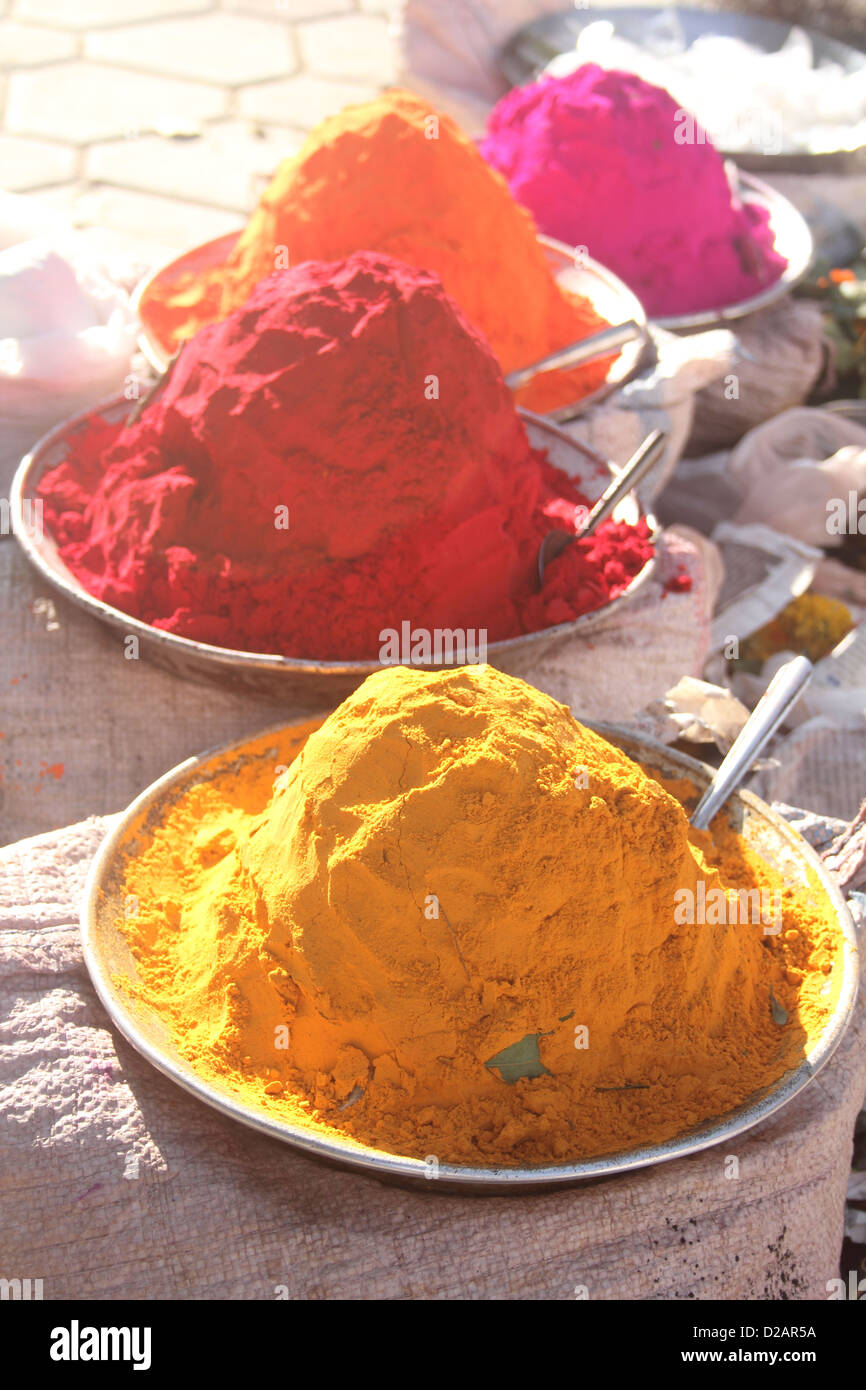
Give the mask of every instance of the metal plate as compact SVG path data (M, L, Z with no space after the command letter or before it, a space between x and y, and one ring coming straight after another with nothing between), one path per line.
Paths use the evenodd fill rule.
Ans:
M97 992L115 1026L148 1061L197 1098L247 1126L315 1157L383 1179L419 1186L430 1192L457 1191L478 1194L502 1194L557 1188L682 1157L736 1137L780 1109L807 1087L838 1045L851 1018L858 987L858 954L855 928L840 893L808 844L763 802L747 792L735 793L728 803L733 822L748 843L792 885L805 883L810 869L817 876L837 916L843 936L842 986L836 1007L826 1029L801 1063L737 1108L671 1140L578 1162L525 1168L484 1168L440 1163L436 1181L430 1181L425 1162L366 1147L335 1135L333 1139L277 1119L238 1100L231 1090L205 1080L178 1054L158 1013L132 1002L121 981L135 983L136 964L118 924L124 918L121 848L137 834L162 820L168 807L191 786L207 780L225 754L234 751L242 762L251 739L186 761L151 786L125 812L98 851L86 883L81 918L85 960ZM694 759L611 725L589 725L628 754L672 777L688 776L700 792L709 780L709 770ZM259 743L259 758L268 755Z
M613 24L617 35L645 47L649 33L661 14L677 17L688 46L707 35L738 38L768 53L779 51L790 33L791 25L774 19L736 12L717 12L672 6L597 8L593 6L579 11L568 10L538 18L517 31L504 48L499 63L509 82L518 86L535 79L553 58L574 49L579 33L591 23L602 19ZM838 173L861 172L866 168L866 146L814 154L790 148L771 155L744 147L724 151L745 168L770 173ZM866 52L806 28L817 62L834 61L850 73L866 70Z
M67 457L69 434L93 416L119 421L131 408L130 401L115 398L92 411L74 417L48 433L22 461L11 484L10 509L13 529L28 558L47 582L69 600L122 635L138 637L140 654L185 678L205 680L231 690L240 690L308 708L335 705L380 667L379 661L316 661L221 648L163 631L128 615L88 593L64 563L52 538L32 525L31 504L42 476ZM515 662L520 670L528 651L537 659L566 637L588 635L640 592L656 565L652 557L619 598L570 622L488 645L489 663L508 671ZM545 448L552 463L577 478L588 500L593 501L603 492L613 472L608 462L544 418L520 410L532 447ZM628 494L613 515L619 520L635 522L641 514L635 494ZM652 517L646 517L652 529L656 526Z
M633 376L638 368L647 343L646 315L637 297L619 278L589 257L576 255L573 249L560 242L539 235L538 240L544 249L553 272L565 288L586 298L609 323L617 324L633 318L642 330L642 337L626 344L620 351L609 369L606 382L580 400L551 413L553 419L561 421L573 418L593 403L607 396ZM232 233L196 247L152 272L139 283L132 296L132 307L141 322L139 346L149 362L158 373L164 372L174 350L171 345L161 340L148 314L147 299L152 287L163 282L170 283L183 274L199 274L225 263L240 234Z

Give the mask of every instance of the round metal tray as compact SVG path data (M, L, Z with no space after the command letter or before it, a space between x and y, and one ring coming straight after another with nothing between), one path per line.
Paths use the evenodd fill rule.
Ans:
M33 526L32 500L43 474L67 458L69 434L96 414L110 421L119 420L131 409L130 401L115 398L56 427L23 459L16 472L9 497L13 530L29 559L47 582L66 598L125 637L137 636L140 654L186 678L198 679L309 708L338 703L381 665L378 661L319 661L232 650L203 643L152 627L89 594L65 565L52 538ZM604 606L569 622L487 645L489 663L509 672L514 661L521 670L528 650L538 659L565 636L588 636L616 610L633 599L652 574L656 562L652 557L622 594ZM532 447L545 448L552 463L577 478L590 502L600 496L611 477L610 464L547 419L520 410ZM641 514L636 495L630 493L613 513L617 520L636 522Z
M148 1061L194 1096L237 1121L313 1156L378 1178L418 1186L429 1192L458 1191L477 1194L503 1194L555 1188L675 1159L732 1139L779 1110L809 1084L840 1042L852 1014L858 986L858 954L855 928L839 891L808 844L761 800L747 792L735 793L728 805L733 822L748 843L792 885L806 883L810 869L833 905L843 937L842 981L838 1001L825 1031L798 1065L737 1108L671 1140L576 1162L525 1168L493 1168L440 1164L437 1179L431 1180L424 1161L366 1147L335 1134L332 1138L283 1121L238 1100L231 1090L202 1078L177 1051L159 1015L138 1001L132 1004L128 988L136 983L136 964L118 923L124 919L121 849L143 831L160 823L168 807L191 787L208 779L218 759L233 751L241 762L252 741L248 739L188 760L157 781L132 803L103 843L91 867L84 894L81 918L85 960L97 992L115 1026ZM632 757L672 777L688 776L700 792L709 780L709 770L692 758L614 726L590 725ZM261 744L267 733L256 737L259 759L274 752ZM296 725L300 741L310 726Z
M762 16L728 11L711 11L679 6L592 7L578 11L572 9L540 17L516 31L501 53L500 66L508 81L517 86L535 79L553 58L574 49L579 33L591 23L602 19L613 24L617 35L643 47L661 15L676 17L687 45L706 35L738 38L768 53L779 51L790 33L791 24ZM791 147L771 154L743 146L724 151L745 168L756 171L800 174L862 172L866 166L866 147L855 146L814 154ZM858 48L806 28L816 60L839 63L847 73L866 70L866 54Z
M561 422L578 416L591 404L604 398L632 377L638 369L647 344L646 315L638 298L619 278L591 258L577 255L574 249L552 239L538 236L552 269L564 288L587 299L604 319L614 324L633 319L642 330L642 336L623 346L609 369L606 382L580 400L550 413L552 418ZM137 286L132 297L132 307L141 322L139 346L149 362L158 373L164 372L174 350L172 346L161 340L147 313L147 296L152 286L162 281L173 282L180 274L199 274L225 263L240 234L232 233L198 246L149 273Z

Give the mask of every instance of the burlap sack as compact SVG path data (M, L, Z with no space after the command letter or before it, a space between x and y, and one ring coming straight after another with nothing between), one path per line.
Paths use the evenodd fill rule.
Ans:
M5 614L0 666L0 845L87 817L121 810L150 782L190 755L314 711L183 679L144 660L125 660L122 637L59 598L35 574L12 537L0 542L0 609ZM660 548L655 575L632 603L612 613L607 624L583 638L565 637L513 670L591 719L625 721L649 699L661 697L683 672L698 673L708 652L711 613L719 581L701 538L671 531ZM687 573L693 584L688 592L667 592L679 575Z
M689 455L699 455L736 444L748 430L806 401L829 366L832 351L825 337L821 310L817 304L788 297L766 309L748 316L735 324L741 350L731 373L704 386L696 396L692 429L686 448Z
M43 1279L44 1298L319 1299L823 1299L837 1270L854 1119L866 1084L866 1005L863 998L844 1042L821 1076L777 1116L732 1142L677 1162L549 1195L501 1198L445 1196L432 1190L408 1191L319 1165L216 1114L162 1077L113 1031L85 973L76 922L79 896L87 865L110 821L93 820L0 851L0 1228L3 1232L1 1277ZM731 1155L739 1160L739 1177L726 1177Z

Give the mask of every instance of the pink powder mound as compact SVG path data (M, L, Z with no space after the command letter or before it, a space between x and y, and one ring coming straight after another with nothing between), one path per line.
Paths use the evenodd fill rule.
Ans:
M730 187L724 162L696 122L680 109L669 93L632 74L587 64L567 76L546 78L508 93L491 112L481 153L506 179L515 198L530 210L542 231L570 244L587 247L588 254L618 274L637 293L649 315L674 316L725 306L754 295L778 279L788 262L775 252L766 210L742 203Z

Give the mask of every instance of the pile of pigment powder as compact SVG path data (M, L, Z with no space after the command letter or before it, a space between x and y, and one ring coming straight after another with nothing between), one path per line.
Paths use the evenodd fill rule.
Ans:
M538 544L553 526L573 527L586 500L569 477L531 447L493 355L434 275L378 255L359 253L338 264L308 263L259 283L246 305L221 322L203 329L183 348L171 374L133 422L110 425L99 417L71 436L67 457L39 484L46 526L69 569L90 594L155 627L221 647L326 660L378 658L384 633L409 622L424 630L484 630L490 642L572 619L621 594L653 553L648 525L607 522L554 560L539 593L536 570Z
M434 271L470 319L486 335L505 373L527 366L607 325L586 299L563 290L554 279L529 214L515 202L503 180L492 172L474 145L448 117L431 112L430 105L410 92L393 90L368 103L349 107L316 127L298 154L282 163L224 266L194 274L185 271L176 282L158 276L140 302L140 315L168 347L241 306L258 281L286 263L340 259L358 250L382 252L417 267ZM518 402L530 409L544 411L572 403L604 384L611 358L563 372L544 372L519 392Z
M609 267L635 291L650 316L677 316L725 306L753 296L779 279L787 263L775 250L766 209L741 202L729 179L725 163L696 123L667 92L634 75L587 64L564 77L547 77L506 94L491 112L481 151L490 164L504 175L515 197L531 211L542 232L587 249L589 254Z
M682 805L661 784L546 695L488 666L434 673L395 668L374 674L322 724L260 737L242 750L221 755L154 820L133 825L123 846L119 901L137 901L140 915L119 922L136 962L135 1002L156 1011L182 1056L203 1076L270 1116L401 1154L472 1164L519 1165L584 1158L670 1138L729 1110L797 1064L822 1032L839 996L842 968L839 921L817 878L792 891L719 816L710 832L691 832ZM680 911L685 893L696 907L720 887L764 894L767 912L742 924L703 924Z

